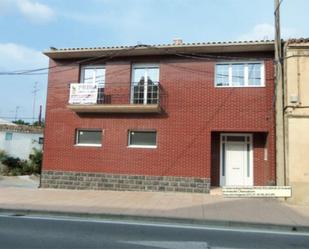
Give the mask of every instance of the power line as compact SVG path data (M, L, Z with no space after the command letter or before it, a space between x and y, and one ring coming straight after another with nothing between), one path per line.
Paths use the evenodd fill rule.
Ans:
M11 116L0 116L0 118L7 119L14 119L15 121L15 117ZM34 118L32 117L18 117L18 119L22 119L23 121L23 119L27 120L31 120Z
M235 60L242 61L246 60L247 61L266 60L274 60L270 57L251 57L235 56L231 56L221 55L223 56L217 55L212 55L200 53L189 53L191 54L185 53L176 53L177 56L182 57L200 60L208 60L212 61L215 60L213 59L226 61L231 60Z
M280 0L279 3L278 2L276 9L275 7L274 15L276 15L279 10L281 5L283 1L284 0Z
M125 52L136 49L136 48L144 46L149 46L147 45L134 45L136 46L131 46L128 48L123 49L110 54L109 56L105 55L88 58L81 60L68 63L64 66L72 65L81 64L86 62L93 61L103 58L107 57L104 61L120 55ZM29 75L29 73L37 72L40 71L49 70L58 67L62 67L60 65L56 65L54 66L42 68L33 69L25 70L16 70L8 72L0 72L0 75L25 75L23 74ZM45 73L48 74L48 73L49 72Z
M202 60L206 59L211 60L211 59L224 60L259 60L272 59L268 57L246 57L230 56L224 55L224 56L208 54L203 54L193 53L189 54L179 53L175 53L176 56L188 58ZM116 52L109 55L110 56L105 55L89 58L69 63L65 64L65 66L80 64L101 59L101 58L105 58L102 62L108 61L108 60L120 55L125 52L136 49L136 48L141 47L149 47L158 49L162 49L160 48L155 46L143 44L142 45L138 45L127 48L122 50L116 51ZM0 75L44 75L49 73L47 72L38 73L36 72L44 71L59 67L62 67L62 65L57 65L49 67L35 69L25 70L17 70L5 72L0 72ZM55 72L61 72L75 69L75 67L71 67L73 68L62 69ZM168 51L164 51L166 55L171 55Z

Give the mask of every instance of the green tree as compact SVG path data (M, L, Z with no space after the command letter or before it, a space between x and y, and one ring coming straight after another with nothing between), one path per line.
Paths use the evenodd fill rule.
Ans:
M45 122L44 118L41 122L41 123L40 125L39 121L32 122L34 123L31 125L36 126L45 127Z
M24 120L18 119L20 120L13 121L13 123L20 125L30 125L30 123L24 121Z

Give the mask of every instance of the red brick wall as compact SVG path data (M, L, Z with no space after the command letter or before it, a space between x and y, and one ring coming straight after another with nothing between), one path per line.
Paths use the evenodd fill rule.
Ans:
M80 116L66 108L69 92L68 83L77 82L79 78L79 67L70 65L50 69L48 92L43 170L86 171L133 174L211 177L211 131L268 132L268 166L262 166L263 153L257 149L255 153L256 158L254 162L257 172L264 171L261 174L257 173L255 181L259 184L270 178L275 179L273 100L273 65L272 60L265 60L266 76L266 87L254 88L214 88L214 73L215 61L208 61L190 60L182 58L160 58L149 62L160 62L160 83L166 95L163 102L164 114L96 114ZM130 88L131 72L131 60L127 59L106 63L106 91L112 93L116 90L125 95ZM127 148L127 134L129 129L157 129L157 149ZM101 128L104 132L101 148L78 147L74 146L75 138L75 132L76 128ZM124 103L129 100L127 96L125 99L119 99L114 103ZM264 177L265 169L269 173L269 177ZM71 70L58 72L67 68L74 68ZM54 65L58 63L51 60L50 65ZM119 83L116 88L111 88L115 84Z

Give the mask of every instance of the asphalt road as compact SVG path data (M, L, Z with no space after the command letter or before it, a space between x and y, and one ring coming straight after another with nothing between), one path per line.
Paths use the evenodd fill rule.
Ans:
M0 215L0 249L7 249L12 248L31 249L42 248L46 249L71 248L97 248L116 249L120 248L127 249L194 249L227 249L244 248L249 249L253 248L258 249L285 249L289 248L298 249L309 249L309 234L305 234L289 232L275 232L251 230L247 229L243 230L239 229L235 230L198 226L167 224L138 223L117 221L70 219L25 216L23 217Z

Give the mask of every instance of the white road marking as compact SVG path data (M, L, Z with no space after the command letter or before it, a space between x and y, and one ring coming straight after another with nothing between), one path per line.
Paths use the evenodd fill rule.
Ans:
M143 246L147 246L165 249L189 249L187 248L194 249L210 249L210 248L206 242L198 242L192 241L194 242L188 241L121 241L119 242L123 242L127 244L139 245Z
M186 241L119 241L128 244L129 244L154 247L164 249L235 249L237 248L223 247L213 247L209 246L207 242Z
M0 217L20 219L48 220L61 221L80 222L99 223L108 224L131 225L154 227L174 228L187 229L203 230L224 231L233 232L250 233L273 234L283 235L300 236L309 236L309 233L294 231L296 232L273 230L246 228L223 227L202 225L182 224L176 224L164 223L145 221L130 221L108 220L100 220L99 216L96 221L94 218L81 218L71 217L39 216L32 215L18 216L12 216L15 214L11 214L5 213L7 214L0 214Z

